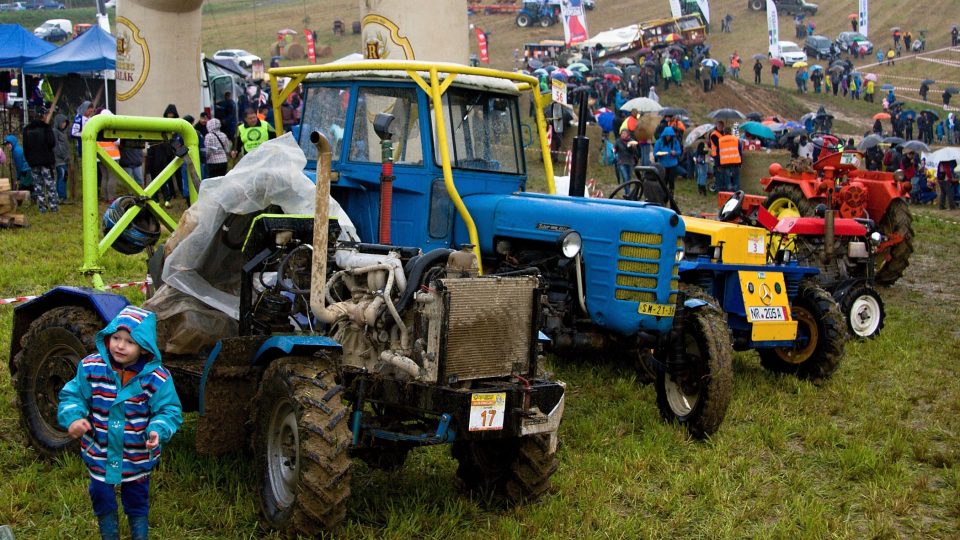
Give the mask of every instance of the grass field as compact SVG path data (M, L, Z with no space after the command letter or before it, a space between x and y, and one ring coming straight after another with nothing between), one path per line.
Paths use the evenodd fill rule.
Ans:
M960 262L952 255L960 245L956 214L922 208L915 222L918 249L905 279L883 292L888 316L883 334L875 341L848 343L846 356L834 377L820 387L763 371L754 353L737 354L733 401L721 430L707 443L691 441L682 429L660 422L651 387L638 384L626 358L622 365L589 358L555 361L556 376L568 383L569 401L561 433L561 468L554 478L555 490L541 502L513 509L494 507L457 493L452 484L455 464L443 447L416 452L401 471L389 474L357 466L348 521L338 538L955 538L960 536L960 378L960 336L955 323ZM175 437L155 478L151 521L157 538L280 538L260 528L256 512L255 473L246 454L214 459L197 456L192 448L197 418L189 414L183 430ZM39 460L24 444L7 369L0 369L0 523L12 524L18 538L72 538L91 535L96 523L88 507L84 467L76 455L50 462ZM57 284L84 284L75 270L79 263L79 207L71 204L56 215L38 215L34 208L26 208L33 225L25 230L0 230L0 297L39 293ZM106 258L107 283L143 279L142 258L112 254ZM779 153L757 153L748 155L744 187L757 193L756 178ZM680 203L686 213L712 209L714 200L697 196L691 182L680 182ZM8 358L12 308L0 306L0 358ZM609 169L593 164L590 173L606 186L612 182ZM122 289L136 303L143 299L134 289Z

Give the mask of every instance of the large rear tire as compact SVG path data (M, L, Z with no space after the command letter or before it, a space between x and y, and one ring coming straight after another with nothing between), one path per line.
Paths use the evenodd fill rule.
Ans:
M870 286L861 283L850 288L842 297L839 302L840 309L847 322L847 328L851 336L863 339L870 339L879 335L884 325L885 313L884 304L878 292Z
M84 308L71 306L52 309L35 320L21 339L22 350L15 356L13 380L21 423L32 447L45 457L52 458L66 451L75 449L78 442L70 437L58 424L57 411L59 404L59 392L67 382L75 377L80 360L96 351L95 340L96 333L103 327L103 323L95 313Z
M535 500L549 491L551 484L550 479L557 469L559 462L555 451L550 448L550 434L540 434L505 440L475 441L458 441L452 445L451 454L458 461L457 478L461 488L482 493L491 493L513 505Z
M703 439L717 431L725 416L732 394L732 347L726 315L717 305L717 301L697 287L680 285L688 298L701 300L707 303L685 314L683 335L686 365L685 369L670 373L662 368L658 370L655 386L660 413L665 420L683 425L694 438Z
M257 469L260 476L260 511L269 526L287 533L313 537L337 527L345 518L350 489L351 461L347 454L351 438L347 425L348 410L341 400L342 387L336 383L331 367L313 358L282 358L274 362L265 372L255 401L253 422L256 430L254 446Z
M791 217L805 217L814 215L814 206L809 199L805 197L802 191L799 187L792 185L779 185L770 192L763 205L773 215L778 218Z
M748 8L753 11L759 11L764 9L765 5L764 0L749 0L748 4Z
M837 368L843 355L845 343L847 339L846 324L837 304L831 295L818 286L810 282L804 282L801 286L797 296L790 306L792 318L798 322L797 339L793 347L758 349L763 367L774 372L792 374L798 377L818 384L829 378Z
M528 14L524 13L519 13L516 18L516 24L518 27L525 28L531 26L531 18Z
M878 285L889 286L894 284L903 274L909 263L909 258L913 251L913 240L912 217L907 203L899 198L891 202L879 225L881 232L887 236L899 234L904 240L892 246L877 254L877 265L875 280Z

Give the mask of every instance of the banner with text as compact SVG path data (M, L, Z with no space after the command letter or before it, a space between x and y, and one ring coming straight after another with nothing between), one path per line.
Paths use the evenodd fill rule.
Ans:
M308 29L304 29L304 34L307 47L307 54L308 58L311 63L316 63L316 49L312 31Z
M478 44L478 55L480 63L489 64L489 57L487 37L485 33L478 27L475 27L475 32Z
M708 24L710 23L710 13L709 0L697 0L698 5L702 13L704 18L704 22Z
M869 32L869 0L859 0L859 20L858 22L859 32L865 36L868 36Z
M582 0L569 0L561 4L561 17L563 21L565 41L568 46L584 42L588 39L587 27L585 13Z
M768 50L771 56L778 58L782 57L779 43L779 25L777 9L774 0L766 0L767 10L768 36Z

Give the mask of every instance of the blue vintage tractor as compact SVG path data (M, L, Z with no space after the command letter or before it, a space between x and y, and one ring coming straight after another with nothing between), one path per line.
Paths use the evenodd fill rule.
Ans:
M658 403L663 417L683 424L698 438L716 431L725 413L731 390L731 347L721 312L700 299L687 299L679 289L678 269L683 253L684 225L675 211L643 203L592 199L527 192L528 172L521 118L521 96L528 94L534 98L542 155L550 156L545 137L544 98L534 77L486 69L422 63L372 61L368 62L271 70L271 77L288 76L303 85L304 107L297 137L308 158L307 174L311 176L316 154L306 135L315 130L329 135L333 142L333 194L353 220L361 238L376 238L380 243L416 246L427 252L466 248L477 253L481 273L503 276L540 274L545 288L541 328L550 340L548 351L562 355L615 357L657 379ZM544 162L548 192L554 192L552 163ZM381 129L367 120L381 117Z
M557 8L542 0L524 1L522 7L519 11L515 19L517 26L524 28L536 25L543 27L547 27L551 26L557 22Z

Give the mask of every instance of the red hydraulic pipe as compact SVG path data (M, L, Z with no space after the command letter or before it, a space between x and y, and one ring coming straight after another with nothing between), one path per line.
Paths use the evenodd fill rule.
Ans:
M384 141L386 146L382 162L382 167L380 181L380 205L379 242L382 244L391 244L392 190L393 192L392 184L394 179L393 172L392 152L389 141Z

